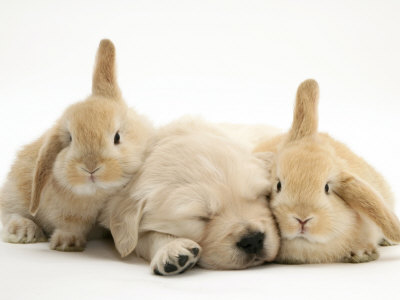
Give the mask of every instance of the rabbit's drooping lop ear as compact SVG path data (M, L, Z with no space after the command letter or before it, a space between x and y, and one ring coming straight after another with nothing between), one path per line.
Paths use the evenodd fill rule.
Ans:
M139 225L142 218L144 204L133 201L128 198L118 203L111 213L110 226L110 230L114 240L115 245L122 258L128 255L135 249L137 244L139 235Z
M45 142L40 149L38 157L35 165L33 181L32 182L32 193L30 201L30 206L29 210L32 215L35 215L37 211L39 206L41 193L43 188L47 182L52 170L54 162L58 154L63 148L63 143L59 135L57 126L51 130L51 131L46 138Z
M116 76L115 48L113 44L110 40L105 39L100 42L98 50L96 59L96 63L92 83L92 94L112 98L117 100L121 98L121 93L117 83Z
M340 175L339 183L337 188L335 188L337 194L353 209L366 215L381 228L384 236L394 242L400 242L400 223L395 215L386 205L384 201L374 189L361 179L347 172L342 172Z
M318 129L318 111L319 89L318 83L314 79L309 79L301 83L297 91L295 107L292 126L289 132L289 141L293 141L309 136L316 134Z

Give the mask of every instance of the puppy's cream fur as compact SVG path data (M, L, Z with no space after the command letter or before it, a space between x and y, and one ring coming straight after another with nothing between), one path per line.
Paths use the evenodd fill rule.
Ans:
M261 124L239 124L221 123L217 124L218 128L223 131L223 133L243 146L251 150L252 150L258 145L265 141L269 140L277 136L283 132L281 130L272 126Z
M113 200L100 218L103 225L110 228L117 247L122 256L126 256L136 248L136 253L150 262L154 271L166 274L162 269L164 263L175 261L179 255L186 255L194 262L199 259L190 254L192 248L202 248L199 263L202 267L214 269L241 269L261 264L274 259L278 251L279 239L275 223L267 204L266 195L270 193L269 168L266 163L272 158L268 155L254 155L247 149L226 136L223 130L199 120L183 119L160 129L149 148L145 161L138 175L123 194ZM252 232L261 232L265 234L262 252L255 254L248 254L238 248L237 244L243 236ZM184 271L178 268L173 274Z
M281 246L277 261L285 263L365 262L378 258L377 245L384 238L396 242L400 242L400 224L393 212L394 199L389 187L384 178L365 161L351 151L348 147L325 134L318 133L318 116L317 109L319 94L318 84L313 80L306 80L298 89L292 127L288 134L281 135L260 144L255 151L260 152L270 151L276 153L276 162L273 167L274 188L271 198L271 208L279 224L281 235ZM300 221L306 224L301 226Z
M0 196L0 203L4 228L3 237L5 241L16 243L28 243L46 240L46 235L51 235L50 245L52 249L67 251L83 250L86 240L86 236L92 227L106 199L127 183L140 166L147 141L152 132L152 127L146 119L128 108L122 98L116 81L115 68L115 47L108 39L100 42L93 79L92 95L85 100L70 106L52 128L37 140L23 148L12 167ZM117 131L120 136L120 142L115 145L114 141Z

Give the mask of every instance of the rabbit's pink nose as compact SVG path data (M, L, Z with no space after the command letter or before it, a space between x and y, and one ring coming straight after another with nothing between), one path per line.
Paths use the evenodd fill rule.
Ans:
M89 170L85 168L82 167L81 169L86 172L90 174L91 175L92 175L100 169L101 167L94 168L93 170Z
M95 173L102 168L100 167L102 166L95 168L90 170L89 168L89 170L85 168L81 167L82 170L89 174L89 178L91 182L95 183Z
M301 226L301 233L305 233L305 225L313 218L311 217L303 220L296 217L294 217L299 223Z
M304 220L300 219L296 217L294 218L300 223L302 227L308 222L313 218L311 217Z

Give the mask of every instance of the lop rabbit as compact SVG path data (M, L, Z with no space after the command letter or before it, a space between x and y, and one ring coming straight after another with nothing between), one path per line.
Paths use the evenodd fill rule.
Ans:
M283 263L367 262L378 258L377 246L383 239L395 242L400 242L400 226L399 221L393 212L394 199L389 187L383 177L365 161L343 144L331 138L328 134L318 133L318 116L317 109L319 94L318 84L313 80L306 80L298 88L292 126L289 132L259 144L255 152L270 151L276 153L276 159L272 172L272 177L275 181L270 201L270 205L279 225L281 236L281 246L277 260Z
M65 251L82 251L86 242L86 238L107 198L126 185L141 164L146 143L152 132L152 127L146 119L128 108L122 98L116 81L115 68L115 48L111 41L102 39L98 51L92 86L92 95L85 100L69 106L52 128L37 140L21 149L13 165L0 195L0 202L2 211L3 233L4 241L14 243L30 243L44 241L50 236L50 249Z

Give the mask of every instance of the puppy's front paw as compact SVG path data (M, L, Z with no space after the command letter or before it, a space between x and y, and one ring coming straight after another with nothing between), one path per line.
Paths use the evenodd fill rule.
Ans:
M168 243L158 250L151 263L151 268L156 275L174 275L183 273L192 268L196 264L200 257L201 248L196 242L186 239L178 238Z
M350 254L343 259L343 262L350 263L361 263L373 261L379 258L379 254L377 250L374 248L370 248L372 249L367 249L354 251L350 252Z
M3 241L10 243L29 243L44 242L48 240L45 235L39 226L31 220L27 218L18 215L14 215L9 221L6 225L4 229L3 236Z
M78 251L83 251L85 247L86 241L85 237L82 235L74 233L61 231L62 230L56 229L50 239L50 248L54 250L61 251L71 252Z

